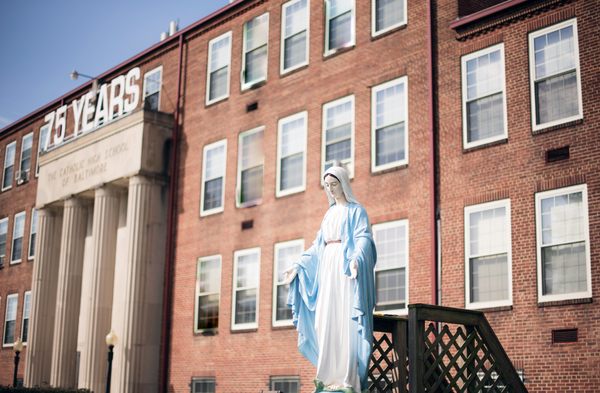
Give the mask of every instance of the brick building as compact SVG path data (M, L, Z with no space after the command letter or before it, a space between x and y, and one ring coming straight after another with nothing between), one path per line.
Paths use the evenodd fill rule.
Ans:
M433 303L484 310L514 363L523 371L530 392L564 391L575 385L594 392L600 359L597 295L600 277L597 248L599 214L598 121L598 11L593 1L379 1L241 0L179 32L0 131L0 162L4 163L0 201L0 255L5 255L0 275L1 330L0 384L11 383L14 339L24 335L25 383L102 388L105 359L104 335L112 328L120 339L115 349L114 391L155 390L206 392L258 392L262 390L310 391L315 370L299 354L279 275L314 237L327 206L319 178L334 158L343 161L353 174L353 192L368 210L379 254L377 273L379 312L405 314L407 303Z

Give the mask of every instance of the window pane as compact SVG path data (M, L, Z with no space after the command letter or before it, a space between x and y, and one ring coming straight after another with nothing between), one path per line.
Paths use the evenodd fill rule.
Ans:
M467 68L466 72L467 82L467 99L470 100L495 93L503 90L503 70L500 49L467 61Z
M30 315L30 309L31 303L30 299L31 297L31 293L26 291L24 299L23 320L23 324L21 334L21 339L25 344L28 340L28 327Z
M218 293L220 290L220 260L217 258L214 259L206 260L200 262L199 271L199 293Z
M230 62L230 36L226 36L211 44L211 51L210 55L211 59L210 66L210 72L214 72L216 70L221 69L228 66Z
M508 263L506 254L476 258L470 259L470 298L471 302L480 302L501 300L508 299Z
M210 74L210 82L209 99L212 100L217 98L222 97L227 95L228 73L228 67L224 67L215 71Z
M242 203L254 201L259 200L262 196L262 194L263 166L258 167L249 169L242 171L241 176L241 191L240 202Z
M349 11L339 16L335 17L329 21L329 42L328 49L331 50L344 47L352 42L352 13L353 12Z
M404 9L403 0L376 0L376 31L384 30L394 25L401 23L404 19Z
M8 227L8 219L3 219L5 220L0 220L0 258L4 256L5 256L6 250L7 233ZM0 261L0 266L2 263L2 261Z
M287 300L289 288L285 285L278 285L277 287L276 320L280 321L285 320L292 320L292 313L291 309L287 305Z
M552 295L587 291L586 255L585 242L579 242L570 244L547 247L542 248L542 274L543 288L542 290L544 295Z
M575 41L573 33L573 24L551 32L534 39L535 70L536 80L572 69L576 67L575 54Z
M20 170L23 171L29 172L31 165L31 158L32 146L33 134L29 134L23 138L22 143L22 153L21 157Z
M548 198L542 199L542 244L544 245L580 241L584 239L585 233L585 215L581 192L577 192L569 194L561 195Z
M246 56L245 82L248 83L266 78L267 68L267 47L266 45L247 53Z
M242 154L241 163L242 169L245 169L259 165L262 165L264 159L263 152L263 131L255 132L248 134L243 135L241 138L241 149L242 147L241 156Z
M504 125L503 98L502 93L494 95L475 100L467 103L467 141L472 142L490 138L504 134Z
M15 340L15 334L16 320L18 301L18 297L7 297L6 314L4 332L4 344L12 344Z
M12 181L14 174L14 165L16 145L17 144L13 143L8 145L5 151L4 169L3 178L3 183L2 188L6 188L12 185Z
M204 202L203 209L208 210L218 208L222 206L222 199L223 191L222 186L223 178L221 177L216 179L205 182L205 187Z
M286 69L291 68L299 64L305 63L307 54L306 49L307 42L306 41L306 32L304 31L293 36L286 38L284 42L284 68Z
M537 120L537 124L541 124L577 115L579 112L579 107L576 71L546 79L535 83Z
M379 271L376 272L377 303L376 311L391 309L404 308L404 304L406 291L405 284L405 269L403 268L389 270Z
M282 191L302 186L303 178L303 153L281 159L281 181L280 188Z
M383 165L385 164L403 160L406 158L406 149L404 145L405 140L404 131L404 123L401 123L376 130L376 165Z
M287 7L286 6L284 19L285 25L284 33L286 38L296 34L306 30L307 28L307 0L301 0Z
M469 216L470 232L469 236L470 242L470 256L497 254L506 252L507 247L506 240L506 210L503 206L498 208L485 210L472 213Z
M236 295L235 314L235 324L252 323L256 321L256 296L257 292L256 289L249 289L247 290L241 290L237 291Z
M237 277L236 288L254 287L258 287L258 279L257 275L258 269L258 255L254 253L238 257L237 266Z
M275 379L274 377L271 382L271 390L280 391L286 393L300 393L300 384L298 378L279 378Z
M201 380L193 380L192 383L192 387L193 393L215 393L215 383L214 379L206 379Z
M200 296L198 300L198 324L197 329L212 329L218 327L219 309L219 294L208 295Z

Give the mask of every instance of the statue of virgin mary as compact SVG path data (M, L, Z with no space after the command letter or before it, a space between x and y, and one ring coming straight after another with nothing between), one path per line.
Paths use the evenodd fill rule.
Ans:
M311 246L286 274L290 285L288 302L293 312L293 321L298 332L298 349L317 369L315 383L317 392L360 393L368 389L368 369L372 346L373 314L375 302L374 269L376 261L376 251L366 210L358 203L352 192L347 170L340 166L332 166L323 174L324 184L330 206L324 217L315 240Z

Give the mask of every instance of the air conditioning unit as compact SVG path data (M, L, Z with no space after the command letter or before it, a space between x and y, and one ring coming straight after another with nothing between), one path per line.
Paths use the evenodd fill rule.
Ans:
M17 185L23 184L29 180L29 170L21 171L23 170L18 170L15 175L15 179L17 183Z

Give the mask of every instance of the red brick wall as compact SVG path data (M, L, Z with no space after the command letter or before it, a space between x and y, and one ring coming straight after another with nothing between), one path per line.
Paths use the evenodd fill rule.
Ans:
M600 148L598 141L599 107L597 87L599 80L600 62L596 52L599 45L599 13L595 1L578 1L500 26L492 31L460 41L456 40L456 33L446 27L458 16L455 1L441 1L438 8L439 58L439 136L440 142L442 246L443 261L442 282L442 301L444 305L459 307L465 306L464 269L464 206L491 200L510 198L512 225L512 265L513 305L500 311L484 310L510 357L524 366L527 385L530 392L596 391L599 383L600 351L597 336L600 331L600 309L597 304L600 287L599 240L600 178L598 174L598 155ZM538 305L536 261L535 192L583 183L587 183L592 275L592 303L566 304L542 307ZM583 121L532 135L529 84L528 32L568 19L577 16L583 99ZM462 139L460 59L463 55L499 42L504 43L508 121L508 142L469 151L463 151ZM578 328L579 337L578 343L552 344L551 331L564 328ZM564 162L545 163L545 151L570 145L570 158Z
M413 3L409 5L407 27L377 39L371 39L370 2L357 1L356 47L343 53L323 59L323 2L311 1L310 45L309 66L285 76L279 76L281 1L271 1L263 4L190 41L186 49L186 88L179 176L173 324L169 383L174 392L186 392L192 376L216 376L218 392L257 392L268 387L269 375L301 375L302 392L311 391L315 370L297 351L297 334L293 328L272 328L273 247L276 242L304 238L307 247L311 244L327 206L326 198L320 185L322 104L351 94L355 94L355 177L352 183L354 193L365 206L373 224L398 219L408 219L410 226L410 281L409 298L411 302L430 302L430 276L429 187L427 80L423 62L427 55L425 4ZM408 75L409 97L409 163L407 167L376 175L371 174L370 110L371 86ZM275 198L277 120L305 109L308 113L307 185L304 192L281 198ZM251 247L261 247L259 310L258 330L250 332L231 332L231 312L233 251ZM259 207L235 208L235 194L239 132L265 125L264 138L265 155L263 199ZM197 257L222 254L221 296L218 335L212 336L193 335ZM268 77L265 85L255 90L240 92L240 77L243 23L266 11L270 12ZM203 146L227 137L227 162L224 212L208 217L199 217ZM208 41L230 30L233 34L231 86L229 99L210 106L205 106L206 63ZM241 231L241 221L254 219L254 229ZM258 101L259 109L246 114L246 104Z
M8 135L3 135L0 141L0 178L2 176L7 145L16 140L15 171L19 170L22 137L34 131L30 174L29 181L17 186L13 171L12 187L0 193L0 219L8 218L8 225L6 249L6 256L4 262L4 266L0 271L0 385L12 384L14 365L14 354L12 346L8 347L3 346L7 296L11 294L19 294L15 335L15 339L21 336L24 299L24 292L31 290L31 276L33 268L33 261L28 259L31 224L31 211L35 204L35 199L37 183L37 179L34 175L37 162L37 151L40 122L36 122ZM14 215L24 210L26 214L23 242L23 254L21 262L11 265L12 241L13 237ZM18 375L20 379L23 375L27 351L26 346L21 355L21 361Z

